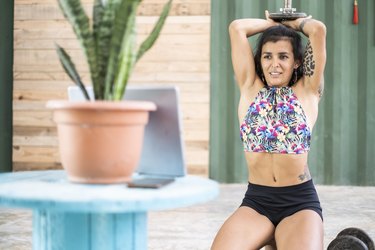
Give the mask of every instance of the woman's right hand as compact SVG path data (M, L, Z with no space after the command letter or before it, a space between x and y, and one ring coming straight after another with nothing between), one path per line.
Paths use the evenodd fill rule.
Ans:
M270 23L270 26L274 26L281 25L281 23L279 22L274 21L274 20L269 17L269 11L267 10L265 10L265 17L266 21Z

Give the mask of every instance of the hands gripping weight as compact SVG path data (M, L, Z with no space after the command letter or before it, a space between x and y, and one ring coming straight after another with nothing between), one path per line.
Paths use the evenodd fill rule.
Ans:
M284 8L280 8L281 13L270 13L269 18L273 19L274 21L279 22L286 20L294 20L294 19L307 17L308 16L304 13L300 12L295 12L296 10L296 8L292 8L292 0L284 0Z

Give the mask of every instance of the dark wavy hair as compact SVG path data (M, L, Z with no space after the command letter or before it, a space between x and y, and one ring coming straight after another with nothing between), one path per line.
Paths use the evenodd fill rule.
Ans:
M266 86L267 84L264 79L263 70L261 66L261 57L263 45L268 42L276 42L282 40L290 40L293 50L294 60L301 62L297 70L297 80L293 75L288 85L289 86L293 86L303 75L303 71L302 66L304 49L303 51L302 40L300 34L294 30L283 25L275 26L269 28L263 32L260 36L257 41L257 45L254 52L255 69L257 74Z

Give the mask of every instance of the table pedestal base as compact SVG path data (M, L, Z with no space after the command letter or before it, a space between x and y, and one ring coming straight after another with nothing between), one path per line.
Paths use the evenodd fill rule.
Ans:
M127 213L73 213L39 210L34 210L33 215L33 248L36 250L92 250L101 249L112 250L118 249L147 250L147 212Z

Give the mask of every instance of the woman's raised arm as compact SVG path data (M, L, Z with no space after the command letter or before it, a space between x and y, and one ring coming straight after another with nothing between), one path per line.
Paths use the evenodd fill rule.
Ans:
M309 88L315 93L321 95L323 91L324 83L324 71L326 60L326 29L325 24L317 20L309 18L302 18L292 21L283 22L283 24L301 32L308 37L309 40L306 46L303 62L304 83L305 87Z
M229 32L231 44L231 50L232 62L236 79L236 80L241 90L243 86L251 86L255 81L257 76L256 75L254 57L251 46L247 38L258 33L262 32L268 28L272 26L278 25L279 24L269 19L268 18L268 13L266 10L266 19L237 19L231 22L229 26Z

